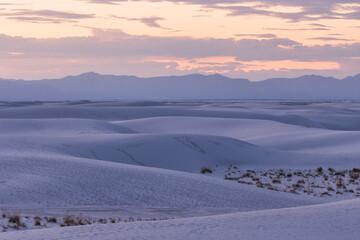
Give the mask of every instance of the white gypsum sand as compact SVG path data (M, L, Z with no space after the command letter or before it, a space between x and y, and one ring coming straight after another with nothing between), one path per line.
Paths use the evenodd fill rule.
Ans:
M256 186L257 178L264 183L272 183L272 179L261 178L262 173L283 169L288 173L312 171L313 176L319 166L327 173L329 167L341 171L360 167L360 102L300 102L254 101L107 102L78 101L74 102L44 102L24 103L0 102L0 208L4 208L11 215L19 215L21 223L26 224L18 229L9 227L9 218L0 216L0 225L5 227L0 239L133 239L238 239L239 235L247 239L350 239L360 234L357 220L358 210L358 200L343 200L347 198L357 198L356 187L353 195L347 192L340 197L336 194L324 195L320 186L324 177L311 179L300 187L302 194L267 190ZM229 176L236 178L250 170L257 173L240 181L253 181L253 186L223 179L229 165L236 166L242 174L233 173ZM69 215L95 220L90 225L60 228L60 223ZM289 180L281 177L281 187L292 186L301 180L299 176ZM315 186L314 194L303 194L306 183ZM46 223L45 217L57 217L57 223ZM210 169L212 174L200 174L202 167ZM348 171L343 181L348 182L351 178ZM36 217L41 218L40 225L35 226ZM335 188L338 180L333 180L330 187ZM123 220L111 224L111 218Z

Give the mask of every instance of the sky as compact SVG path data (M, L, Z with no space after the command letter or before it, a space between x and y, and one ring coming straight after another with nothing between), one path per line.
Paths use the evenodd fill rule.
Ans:
M0 77L30 80L49 78L57 78L92 71L103 74L147 76L182 75L195 73L208 74L220 74L231 77L247 78L253 82L273 77L295 77L307 74L316 74L341 78L360 73L360 0L224 0L30 0L0 0Z

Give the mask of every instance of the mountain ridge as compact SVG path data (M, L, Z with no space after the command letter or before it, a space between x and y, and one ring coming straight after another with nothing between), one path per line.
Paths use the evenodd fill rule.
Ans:
M83 99L94 100L119 100L123 99L134 100L143 100L156 99L160 100L183 99L262 99L307 100L360 100L360 74L342 79L317 75L306 75L294 78L271 78L257 82L252 82L247 79L239 78L231 78L218 74L208 75L194 74L179 76L164 76L143 78L134 76L124 75L103 75L93 72L87 72L79 75L71 76L71 75L58 79L28 80L0 79L0 100L9 101L40 100L79 100Z

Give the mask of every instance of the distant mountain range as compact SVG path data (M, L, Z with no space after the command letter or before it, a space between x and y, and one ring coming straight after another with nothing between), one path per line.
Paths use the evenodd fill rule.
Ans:
M277 78L269 79L259 82L251 82L246 79L240 79L228 78L219 74L211 75L205 75L195 74L183 76L154 77L150 78L141 78L133 76L125 76L103 75L90 72L75 76L70 76L60 79L49 79L32 81L0 79L0 100L7 101L46 100L106 100L127 99L132 100L195 99L266 99L299 100L360 100L360 74L340 80L330 77L325 77L314 75L308 75L296 78Z

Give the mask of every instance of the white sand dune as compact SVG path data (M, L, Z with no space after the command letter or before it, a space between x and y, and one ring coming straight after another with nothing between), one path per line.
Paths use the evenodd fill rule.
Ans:
M308 197L301 197L291 194L273 192L242 185L221 179L187 173L115 163L77 158L63 157L56 156L42 157L36 155L31 157L21 156L14 157L2 156L0 174L0 189L2 193L0 197L0 205L11 207L63 207L86 206L127 206L148 208L152 207L161 208L209 208L251 210L258 209L277 208L283 206L296 206L322 202L326 200Z
M99 239L103 240L108 239L198 239L247 239L251 240L268 239L297 239L320 240L334 240L341 239L346 240L357 239L360 233L360 225L358 218L360 211L360 201L357 199L325 204L302 207L240 213L194 218L149 222L123 223L116 224L85 226L56 229L45 229L28 231L4 233L2 239L14 240L19 239L32 239L36 240L47 239Z
M341 168L360 167L360 104L355 102L336 103L223 101L179 102L105 102L78 101L74 102L0 102L0 206L33 214L55 212L61 215L61 211L81 213L91 209L99 214L113 211L119 213L127 211L140 216L163 216L166 211L170 217L193 217L187 219L110 225L36 230L0 234L0 239L65 239L236 239L240 236L247 239L351 239L359 233L356 218L359 213L358 200L327 203L335 199L291 194L267 190L223 180L222 171L231 164L247 169L336 167ZM212 175L199 175L201 167L209 167L215 171ZM233 213L229 215L218 215L221 213ZM334 230L337 223L340 227Z
M103 121L83 119L0 119L0 129L1 135L11 135L32 136L43 135L51 137L52 134L61 135L77 135L85 134L118 133L135 133L132 130Z
M245 102L240 104L231 102L194 102L171 103L164 105L161 104L157 105L152 103L146 106L146 102L138 105L133 102L118 104L112 102L108 103L98 103L86 102L83 104L59 103L55 102L46 104L32 104L22 103L14 107L9 103L5 103L0 110L0 118L23 118L27 119L32 118L75 118L107 120L123 120L138 119L150 117L173 116L189 116L217 118L255 119L276 121L288 124L314 128L321 128L337 130L360 130L360 117L358 107L359 103L348 103L347 108L341 108L339 104L313 103L309 103L302 105L285 104L277 102Z
M360 131L345 131L309 128L301 126L291 125L273 121L253 119L231 119L217 118L195 117L157 117L155 118L149 118L115 122L119 125L139 132L154 133L176 133L209 134L234 138L265 147L281 150L285 150L318 153L342 153L359 152L360 146Z

